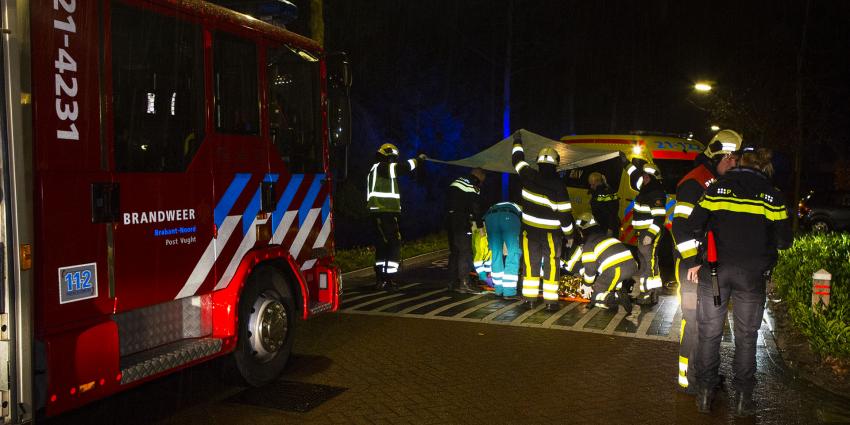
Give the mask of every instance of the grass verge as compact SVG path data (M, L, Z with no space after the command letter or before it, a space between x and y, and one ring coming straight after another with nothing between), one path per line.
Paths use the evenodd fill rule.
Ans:
M349 249L337 250L335 259L343 273L368 267L374 264L374 247L357 247ZM416 240L403 242L402 247L402 258L407 259L415 256L448 248L448 243L445 233L437 233Z

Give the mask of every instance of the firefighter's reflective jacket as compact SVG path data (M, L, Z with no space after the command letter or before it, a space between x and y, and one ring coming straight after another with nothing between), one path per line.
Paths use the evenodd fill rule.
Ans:
M514 144L512 152L512 162L522 182L522 199L520 203L522 211L522 222L523 226L551 231L560 228L564 235L571 236L573 232L573 221L570 199L566 187L553 171L553 176L548 176L534 169L525 161L523 148L521 144Z
M584 281L588 284L592 284L597 276L606 270L617 266L626 261L634 261L634 258L630 250L620 241L601 232L595 232L588 236L586 241L576 249L566 264L567 271L574 273L580 260L581 266L578 271L583 277Z
M642 236L648 235L654 238L658 235L664 224L666 213L666 194L662 185L658 179L659 171L642 160L638 160L626 167L632 189L639 191L634 201L634 212L632 218L632 227ZM644 184L642 178L645 172L653 176L648 183Z
M688 223L702 235L709 230L713 231L715 237L718 259L718 264L735 264L744 269L767 271L775 264L778 249L785 249L791 246L792 236L790 223L783 195L773 186L765 175L754 169L739 167L728 171L709 187L694 208ZM764 288L753 288L758 291Z
M446 201L446 208L450 214L459 214L464 217L468 217L469 221L475 221L479 227L483 227L483 210L480 204L480 182L474 175L469 175L456 178L450 185L447 192Z
M676 202L671 230L676 247L675 251L687 269L697 265L696 256L699 246L698 246L696 230L688 220L695 206L699 201L705 191L716 179L716 174L710 165L705 163L699 165L683 177L677 185Z
M366 186L367 200L367 206L370 213L399 213L401 210L400 195L398 183L398 177L405 175L414 170L417 166L417 159L410 159L404 162L390 161L383 161L373 164L367 176Z

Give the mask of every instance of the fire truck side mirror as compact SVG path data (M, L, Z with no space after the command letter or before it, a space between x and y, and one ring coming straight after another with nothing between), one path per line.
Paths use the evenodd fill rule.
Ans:
M348 145L351 140L351 119L350 90L352 79L349 63L344 53L339 52L328 54L326 58L327 69L328 109L328 120L330 141L333 146Z
M328 102L328 132L330 140L332 171L335 179L342 181L346 179L348 172L348 149L351 142L351 116L350 89L352 82L352 76L350 66L345 53L339 52L333 52L326 55Z

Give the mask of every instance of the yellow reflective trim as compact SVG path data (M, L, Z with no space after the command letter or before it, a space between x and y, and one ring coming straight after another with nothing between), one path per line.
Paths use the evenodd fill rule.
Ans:
M583 251L581 246L579 246L568 261L566 266L568 271L572 272L575 265L582 256L582 251Z
M769 220L774 221L784 220L788 218L787 212L785 208L780 206L779 207L770 205L763 201L755 200L748 200L730 197L718 197L706 196L699 202L700 206L710 211L728 211L763 216Z
M535 277L531 273L533 269L531 266L528 247L528 243L527 232L523 230L523 251L525 267L526 274L525 278L531 279Z
M612 238L608 238L598 243L594 248L593 252L594 256L594 260L600 256L606 249L620 242L616 239Z
M555 260L555 256L556 252L552 235L551 233L547 233L547 236L549 248L549 257L550 273L550 277L549 281L556 281L556 274L558 269L557 264Z
M618 266L615 271L615 274L612 280L612 281L608 287L607 291L609 292L614 290L616 286L619 281L621 273L621 270Z

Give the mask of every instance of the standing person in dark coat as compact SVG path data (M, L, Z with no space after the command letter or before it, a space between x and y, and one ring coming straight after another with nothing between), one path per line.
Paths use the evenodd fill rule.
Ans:
M737 416L750 416L756 413L752 395L756 382L756 343L764 312L767 280L778 256L777 250L791 247L792 233L784 197L770 182L773 172L770 150L744 147L737 167L728 171L709 187L693 210L688 222L703 235L712 232L716 245L716 262L720 304L715 306L711 272L707 266L696 266L688 271L688 280L699 281L697 315L699 340L697 346L695 370L698 383L697 406L700 413L709 413L719 383L720 347L729 301L733 301L735 348L732 385L735 391L733 410ZM699 242L705 247L707 238L701 236Z
M696 350L698 340L696 316L698 283L687 279L687 271L697 265L698 237L688 220L694 208L708 187L729 170L737 165L738 155L742 142L742 137L734 130L720 130L712 139L703 153L696 158L697 166L681 179L676 190L676 204L671 229L675 247L674 251L679 303L682 313L680 340L680 351L678 361L678 384L681 391L695 395L697 385L691 385L690 381L695 380L693 356Z
M446 223L450 250L449 263L450 281L447 288L451 291L466 293L478 293L469 283L469 274L472 267L472 234L471 225L474 221L479 228L483 228L483 213L480 201L480 186L487 176L482 168L476 168L467 176L459 177L451 183L447 191L446 206L447 210Z
M598 172L593 172L588 177L591 213L601 229L607 232L608 236L619 238L620 234L619 201L619 197L616 189L610 187L605 176Z

